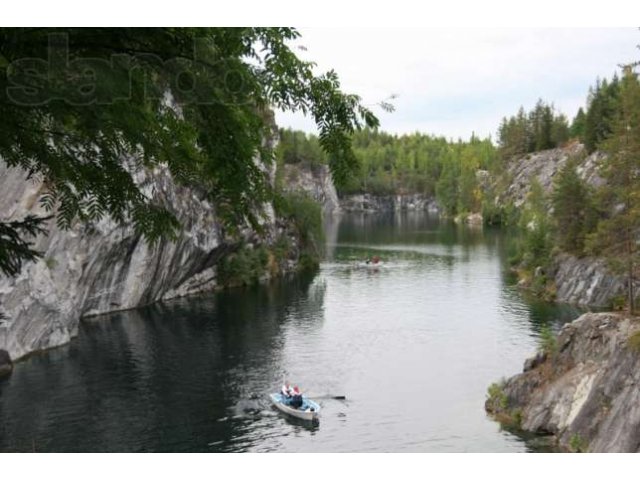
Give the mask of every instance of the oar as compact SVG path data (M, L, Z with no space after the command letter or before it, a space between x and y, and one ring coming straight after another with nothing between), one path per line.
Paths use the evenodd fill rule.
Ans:
M327 399L342 400L346 400L346 396L342 395L322 395L318 396L312 395L306 395L310 398L317 399Z

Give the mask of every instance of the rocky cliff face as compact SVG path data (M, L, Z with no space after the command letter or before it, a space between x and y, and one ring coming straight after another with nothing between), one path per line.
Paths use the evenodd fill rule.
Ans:
M312 198L322 205L325 214L337 213L341 211L348 212L374 212L420 210L426 210L437 213L438 207L435 198L419 194L378 195L368 194L357 194L345 195L339 198L327 165L308 165L301 162L297 164L285 164L283 169L282 186L285 191L300 191L305 192Z
M525 362L525 371L490 389L490 396L485 405L487 411L503 421L516 424L525 431L554 435L559 448L575 451L608 452L640 452L640 320L610 313L587 313L562 328L551 351Z
M283 170L283 179L282 183L284 191L301 191L306 193L323 207L323 212L329 214L340 211L340 206L337 193L328 166L324 165L308 165L300 163L301 164L285 164Z
M615 297L625 297L627 293L627 281L624 277L611 274L604 261L597 258L577 258L568 254L561 254L554 257L552 269L549 273L556 287L556 300L562 302L604 308L610 308ZM636 283L634 291L638 292L640 285ZM636 298L640 298L639 292Z
M507 170L507 178L508 186L498 200L501 204L510 201L518 208L523 204L530 189L532 180L536 179L547 194L551 193L555 176L566 164L571 157L579 160L577 170L580 177L592 186L600 186L603 181L598 172L598 161L604 156L600 151L588 155L584 146L579 143L572 143L564 147L529 154L510 160Z
M390 195L382 196L367 194L344 195L340 200L340 206L343 211L354 212L404 211L420 210L425 211L438 212L437 202L434 198L419 194Z
M116 310L127 309L165 299L211 290L217 287L216 266L220 258L237 248L240 241L256 244L271 242L287 228L276 221L271 205L264 205L265 235L259 238L250 229L245 229L240 238L229 239L224 234L216 216L216 209L199 192L176 185L165 169L137 173L136 179L143 189L173 210L184 227L176 241L162 240L152 247L130 228L123 228L106 219L91 225L78 223L69 230L61 232L51 220L48 236L39 236L35 247L44 254L41 260L26 265L21 274L14 278L0 277L0 311L4 317L0 321L0 349L6 350L15 359L33 351L57 346L66 343L76 334L80 318ZM41 184L27 181L23 171L9 168L0 160L0 215L3 220L19 219L30 213L43 214L38 201L42 188Z
M600 160L605 156L602 152L587 153L583 144L573 143L564 147L530 154L512 160L508 166L506 178L501 181L508 181L508 186L496 201L500 203L512 202L516 207L522 206L530 190L532 179L536 178L548 196L552 193L555 177L571 157L578 160L577 171L580 177L588 184L594 187L600 187L604 181L598 171ZM625 294L626 282L625 278L611 273L602 259L594 258L579 258L566 254L559 254L553 260L547 277L554 282L557 301L593 307L610 307L614 298Z

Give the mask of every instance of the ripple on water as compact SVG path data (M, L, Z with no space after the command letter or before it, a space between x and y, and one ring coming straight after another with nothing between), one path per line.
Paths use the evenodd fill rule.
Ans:
M328 451L527 451L529 444L490 421L482 410L488 384L520 369L524 359L535 348L541 324L572 319L580 313L529 302L506 280L499 234L493 231L468 233L424 215L413 214L404 218L343 216L327 261L316 274L303 275L267 286L221 292L91 319L81 325L79 335L70 345L19 361L11 378L0 385L0 451L70 451ZM272 408L266 396L277 388L285 375L315 396L347 395L347 402L322 398L321 423L312 426L293 421ZM354 263L374 252L381 255L386 265L376 271L354 268Z

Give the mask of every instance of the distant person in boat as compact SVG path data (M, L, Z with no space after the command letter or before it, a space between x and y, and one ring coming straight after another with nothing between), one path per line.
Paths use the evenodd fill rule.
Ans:
M380 257L378 256L374 256L372 257L368 257L365 262L368 265L376 265L380 263Z
M292 391L291 399L290 401L290 405L294 408L299 408L301 407L303 403L302 394L298 386L295 386Z

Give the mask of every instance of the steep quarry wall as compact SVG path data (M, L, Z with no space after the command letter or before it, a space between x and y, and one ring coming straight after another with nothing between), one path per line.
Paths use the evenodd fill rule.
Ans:
M264 206L264 234L260 236L246 227L239 237L231 239L226 236L216 214L216 208L200 192L177 185L165 169L136 172L136 182L158 201L169 207L184 227L176 240L164 239L151 246L130 228L119 226L107 219L89 225L78 222L70 230L60 231L53 220L48 223L49 235L37 237L35 248L43 253L42 259L26 265L16 278L0 277L0 350L7 350L13 360L33 351L54 347L67 342L76 334L80 317L131 308L162 300L212 290L219 286L216 276L217 263L225 255L237 248L239 242L251 244L270 243L287 228L276 219L270 204ZM29 180L21 169L9 168L0 160L0 219L4 221L21 218L30 213L45 215L38 201L43 184Z

